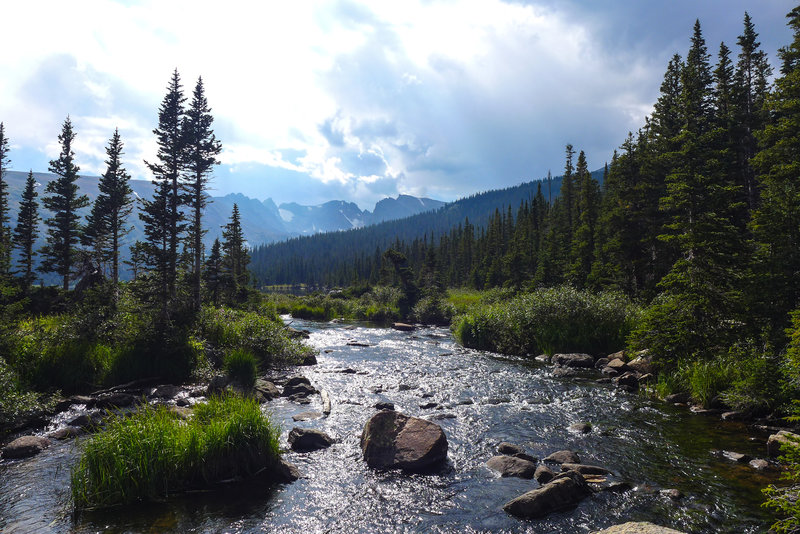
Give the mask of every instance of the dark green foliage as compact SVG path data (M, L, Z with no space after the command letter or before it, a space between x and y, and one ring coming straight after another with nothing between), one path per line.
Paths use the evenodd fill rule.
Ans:
M202 78L198 78L191 103L186 113L182 127L186 152L186 168L188 176L185 186L187 193L187 205L190 212L190 222L188 228L188 243L192 256L192 299L195 310L199 310L201 303L201 277L203 253L202 238L206 231L202 226L202 215L208 201L207 189L213 167L219 163L217 157L221 151L221 144L216 138L212 129L213 118L205 94Z
M262 412L257 401L234 396L211 398L207 404L197 405L192 418L184 423L165 407L147 407L130 417L121 416L113 417L107 422L105 429L82 444L81 456L71 473L72 501L77 509L103 508L142 501L161 500L180 491L206 488L217 482L235 477L251 477L263 469L274 469L280 459L278 439L281 431Z
M585 352L604 355L621 349L639 314L639 309L621 293L606 292L597 294L563 286L554 288L542 289L492 305L476 308L456 318L453 324L453 332L459 342L468 347L504 353L533 356L542 352L549 353Z
M782 533L796 533L800 527L800 499L798 499L798 487L800 487L800 441L793 439L782 447L783 455L779 458L787 467L781 475L781 479L788 485L782 486L771 485L763 490L766 500L764 506L775 511L777 521L769 527L771 532Z
M228 376L234 381L245 387L252 387L255 383L257 375L257 362L255 356L249 351L242 349L235 349L224 356L224 368Z
M87 196L78 194L77 182L79 167L75 164L72 146L75 136L69 116L67 117L58 138L61 146L59 158L51 161L48 169L58 177L49 183L45 190L47 194L42 200L44 206L54 215L44 222L48 226L47 237L47 245L40 252L43 259L41 268L42 272L54 272L62 277L62 290L67 291L75 267L77 255L77 247L80 237L80 230L78 210L87 206L89 202Z
M782 61L781 75L775 82L774 91L767 97L764 108L771 119L762 131L756 133L762 150L751 160L761 184L761 204L753 214L751 227L757 243L754 265L756 288L761 313L765 315L774 333L779 337L786 325L787 312L795 308L800 298L800 188L800 160L797 156L800 151L800 61L800 8L794 8L788 16L789 24L794 33L793 43L779 51Z
M38 211L37 193L35 189L35 181L31 170L27 178L20 205L13 237L13 244L19 251L19 257L18 264L21 270L23 287L27 291L34 279L33 262L36 255L34 244L39 234L38 229L40 218Z
M214 306L219 304L220 294L223 288L224 284L223 265L222 260L221 245L218 238L214 240L210 254L205 263L205 268L203 272L203 280L211 302Z

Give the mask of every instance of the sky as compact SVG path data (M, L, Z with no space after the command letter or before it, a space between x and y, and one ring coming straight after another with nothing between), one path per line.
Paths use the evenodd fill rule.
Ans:
M4 2L0 46L0 115L11 144L11 169L43 171L60 152L57 137L68 114L77 134L74 149L82 174L99 174L104 170L105 146L117 126L125 144L124 163L134 179L151 179L143 162L155 160L157 112L173 70L178 69L187 97L201 75L215 120L213 129L224 147L212 181L213 196L239 192L255 198L312 205L335 199L348 200L370 210L379 199L404 193L446 201L563 172L565 144L585 151L591 169L601 168L630 131L636 132L652 109L669 59L675 52L685 56L695 19L700 20L712 58L724 40L735 56L745 10L751 15L763 49L777 66L776 51L792 39L784 17L794 4L787 0L596 0L469 1L427 0L379 1L181 1L41 0L34 2Z

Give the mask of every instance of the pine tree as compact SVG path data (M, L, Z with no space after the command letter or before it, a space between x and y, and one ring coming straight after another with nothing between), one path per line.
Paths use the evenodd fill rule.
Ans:
M67 117L58 138L61 145L61 151L58 159L50 161L49 170L58 177L48 184L45 191L48 195L43 197L43 205L54 215L44 222L48 226L47 237L47 244L41 251L43 258L41 268L42 272L54 272L62 276L62 289L67 292L76 257L80 234L79 216L77 211L90 203L87 196L78 194L77 183L79 168L75 163L72 146L75 136L69 116Z
M28 173L19 208L13 239L13 244L19 251L19 257L18 264L22 273L23 286L27 290L33 282L34 278L33 262L36 255L34 244L39 234L38 227L40 219L38 212L38 203L36 199L38 195L35 189L36 185L32 170Z
M759 194L754 171L750 163L757 150L757 144L755 133L764 127L767 117L764 111L764 103L768 93L769 85L768 81L772 73L772 68L769 63L765 52L759 49L758 34L747 11L744 16L744 30L737 40L740 50L734 76L735 119L737 128L735 140L737 145L738 181L747 203L748 213L758 206Z
M9 223L8 186L5 175L10 164L10 160L8 154L10 150L8 137L6 136L4 124L0 121L0 275L9 275L11 256L11 235Z
M224 272L230 286L236 294L248 284L249 274L247 269L250 259L246 245L241 225L240 215L238 205L234 203L230 221L223 229L223 240L222 244L223 256L223 266Z
M151 267L155 270L162 286L162 311L167 312L169 301L173 301L177 294L177 270L181 235L185 229L184 217L180 207L184 204L180 184L181 176L185 163L185 138L182 127L184 116L184 98L179 74L176 68L168 85L166 94L159 109L159 125L153 132L157 138L158 150L157 155L158 163L145 162L155 178L156 192L153 200L144 202L143 211L140 215L145 223L147 240L154 263Z
M724 160L726 152L719 142L718 118L715 113L712 85L713 78L700 25L697 21L682 78L683 91L682 103L685 120L679 139L681 143L679 164L667 178L667 193L661 204L672 211L673 215L663 239L675 246L681 255L661 282L661 286L674 298L681 302L686 315L694 325L691 331L683 332L682 348L686 354L711 354L727 342L729 320L737 317L740 296L738 292L737 281L743 246L742 237L734 225L738 191L725 170Z
M188 228L189 243L193 256L193 304L197 310L200 306L201 273L202 263L202 237L206 232L202 227L202 213L207 203L207 188L213 166L219 164L217 157L221 151L221 143L217 140L211 127L213 118L205 96L202 78L198 78L193 94L193 98L184 120L183 128L186 148L186 164L188 175L188 181L186 185L191 221Z
M111 276L115 289L119 281L119 262L121 239L132 230L126 220L133 208L133 192L129 184L130 176L123 167L121 159L123 152L123 145L118 129L115 130L106 149L107 158L106 163L107 167L98 184L100 193L96 199L86 225L84 244L97 250L97 259L102 262L111 261Z
M595 242L599 212L600 196L599 185L588 170L585 154L582 150L579 154L576 170L576 176L580 187L577 200L578 214L578 224L572 241L572 263L570 267L569 279L577 287L582 288L586 283L591 271L592 264L594 260Z
M223 283L223 266L221 250L221 245L219 239L215 239L209 256L205 263L205 268L203 272L203 277L205 284L206 290L210 293L211 301L215 306L219 304L219 299L220 293Z
M764 305L764 312L776 335L781 335L788 322L788 314L800 300L800 194L800 161L796 156L800 151L800 7L795 7L787 16L793 35L792 43L778 52L782 63L779 77L775 80L773 92L766 98L765 109L771 119L762 131L756 133L761 149L751 161L762 185L761 204L753 213L752 228L757 244L754 268L759 282L758 292Z

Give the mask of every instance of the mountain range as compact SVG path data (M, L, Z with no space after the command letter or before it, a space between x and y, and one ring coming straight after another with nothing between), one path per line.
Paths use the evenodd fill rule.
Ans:
M244 236L251 247L299 236L357 228L440 208L445 202L399 194L398 198L385 198L377 203L373 211L361 210L355 203L336 200L313 206L305 206L294 202L276 205L272 199L259 200L240 194L230 194L220 197L211 197L204 214L203 226L208 230L203 240L208 249L215 238L221 238L222 227L229 221L234 203L238 204ZM16 225L16 215L28 172L6 171L3 175L8 187L11 226ZM122 252L125 260L128 255L127 246L144 238L143 224L138 216L140 203L136 202L128 221L132 228ZM99 193L99 177L81 175L77 181L80 194L86 194L92 203ZM52 173L35 173L40 213L43 220L51 216L40 204L46 185L56 177ZM155 189L154 184L146 180L131 180L130 185L136 198L151 199ZM42 223L37 248L44 246L46 230ZM85 208L79 212L82 216L88 214L90 208Z

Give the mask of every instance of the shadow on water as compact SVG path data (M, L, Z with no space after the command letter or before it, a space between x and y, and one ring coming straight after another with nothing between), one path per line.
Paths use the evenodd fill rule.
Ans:
M319 365L300 369L318 389L328 390L334 407L328 418L296 423L291 416L322 407L318 395L309 407L276 398L266 408L282 426L282 444L293 426L316 428L336 437L338 442L326 450L302 454L289 451L284 456L299 467L303 477L293 484L276 486L254 483L229 486L220 491L188 494L157 503L71 516L68 501L69 469L78 454L71 444L58 444L36 458L20 462L0 462L0 529L4 532L347 532L589 532L625 521L644 520L690 532L758 532L766 530L772 517L761 507L761 488L775 480L775 473L761 473L711 454L715 448L764 457L765 438L752 436L745 425L697 415L597 383L592 375L553 379L547 365L459 348L445 329L427 328L408 333L360 325L339 325L294 320L293 326L311 330L310 343L320 350ZM558 449L574 449L585 463L606 466L635 489L624 493L601 492L583 501L577 508L535 521L519 521L503 512L502 504L539 485L533 481L499 477L484 466L501 441L513 441L539 459ZM413 475L369 470L361 458L359 439L364 424L379 401L389 401L405 414L429 418L442 426L449 440L449 464L435 474ZM574 422L591 422L593 430L588 434L575 434L567 429ZM685 497L676 503L658 491L675 487Z

